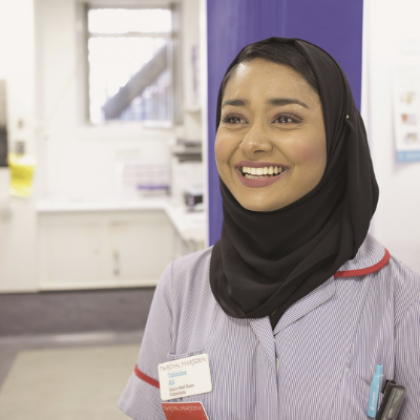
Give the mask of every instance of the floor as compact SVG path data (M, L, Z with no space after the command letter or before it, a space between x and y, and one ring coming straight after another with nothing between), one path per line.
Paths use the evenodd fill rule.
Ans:
M97 331L134 331L144 328L155 288L137 288L135 289L99 290L60 292L50 292L15 294L0 294L0 337L22 335L57 334L66 334Z
M146 289L109 290L103 291L0 295L0 420L73 420L115 420L128 418L117 409L116 403L135 365L154 289Z
M115 406L136 362L142 336L141 332L129 333L104 333L61 335L0 339L0 351L2 363L2 385L0 389L0 420L68 420L72 419L101 420L115 420L128 418Z

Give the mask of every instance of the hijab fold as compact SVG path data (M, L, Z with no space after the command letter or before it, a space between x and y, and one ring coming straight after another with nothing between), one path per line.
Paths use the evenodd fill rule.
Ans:
M327 143L327 165L322 179L313 190L297 201L284 208L269 212L256 212L245 209L236 200L224 183L220 181L224 217L221 238L213 247L210 266L210 281L212 292L225 313L235 318L261 318L276 313L271 318L273 328L287 309L327 280L348 260L354 258L367 233L371 219L376 209L379 192L374 173L363 122L354 102L349 84L343 71L333 58L321 48L302 40L282 38L271 38L261 42L277 42L293 44L308 62L317 80L323 111ZM217 115L219 124L222 92L219 92ZM229 67L227 72L238 63L239 54Z

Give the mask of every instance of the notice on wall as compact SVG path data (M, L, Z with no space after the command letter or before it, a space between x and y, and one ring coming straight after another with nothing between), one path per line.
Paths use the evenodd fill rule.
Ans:
M420 161L420 62L417 64L409 64L395 68L394 83L394 110L395 132L395 140L397 159L400 162L413 162Z

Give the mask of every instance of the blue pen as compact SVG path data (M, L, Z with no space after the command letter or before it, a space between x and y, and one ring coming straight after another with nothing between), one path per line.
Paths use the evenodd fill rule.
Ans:
M377 413L379 394L382 380L383 372L383 365L377 364L375 373L373 379L371 383L369 403L367 413L368 417L375 418Z

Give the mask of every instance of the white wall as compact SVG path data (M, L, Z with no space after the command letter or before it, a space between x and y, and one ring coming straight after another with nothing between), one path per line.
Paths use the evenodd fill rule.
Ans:
M34 35L33 0L0 0L0 78L5 79L7 84L7 94L9 142L12 146L16 130L17 121L22 118L31 129L34 124ZM35 255L36 221L33 200L15 199L10 200L9 216L3 210L0 216L0 282L5 290L19 288L27 290L35 289L36 282L35 270L36 260ZM35 153L33 137L30 133L27 146L30 153Z
M420 61L420 56L403 54L401 50L401 44L408 39L415 39L420 46L420 2L416 0L401 0L397 2L389 0L365 0L365 63L367 78L364 88L364 103L363 114L366 119L375 169L380 189L380 198L378 208L372 224L372 233L396 257L420 272L420 162L404 164L396 161L393 108L392 101L394 65L405 62Z
M193 96L192 48L200 44L199 19L200 8L204 8L205 4L199 0L183 0L182 6L183 10L183 19L185 23L182 35L183 60L184 80L183 92L184 102L184 114L185 136L192 139L198 139L202 137L202 126L201 115L202 117L200 99ZM198 79L202 78L199 67ZM205 46L201 44L201 49L204 51ZM199 66L201 65L200 60L198 60Z

